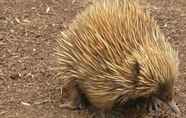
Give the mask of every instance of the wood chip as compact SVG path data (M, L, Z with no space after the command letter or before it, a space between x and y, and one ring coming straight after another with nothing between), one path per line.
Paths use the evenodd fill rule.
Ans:
M21 102L21 104L27 106L31 106L31 104L29 104L31 103Z

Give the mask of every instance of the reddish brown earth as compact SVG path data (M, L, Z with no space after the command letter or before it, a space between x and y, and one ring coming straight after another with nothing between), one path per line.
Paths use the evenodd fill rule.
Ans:
M75 112L60 109L61 97L61 87L63 83L54 76L58 73L53 69L56 67L55 60L52 55L53 53L53 48L56 44L55 39L58 34L67 27L77 13L87 6L87 0L0 0L0 118L85 118L88 116L86 111L73 111ZM180 72L178 80L176 82L176 100L182 112L182 116L180 118L186 118L186 49L186 0L142 0L142 4L148 7L152 14L157 20L159 25L175 48L179 50L180 64ZM175 118L174 114L171 114L165 107L160 114L155 117L152 113L147 116L147 118ZM139 118L139 116L130 116L130 118Z

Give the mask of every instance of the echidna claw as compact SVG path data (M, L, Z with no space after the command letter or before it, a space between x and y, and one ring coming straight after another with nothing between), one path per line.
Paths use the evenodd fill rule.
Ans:
M160 106L161 106L161 102L159 100L155 99L154 98L153 102L148 105L148 111L151 112L156 111L154 112L159 112Z

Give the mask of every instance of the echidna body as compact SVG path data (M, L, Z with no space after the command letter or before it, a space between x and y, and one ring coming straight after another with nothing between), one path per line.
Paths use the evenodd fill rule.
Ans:
M89 7L76 18L66 31L62 32L62 36L57 40L59 45L58 50L59 60L61 68L61 74L63 79L72 79L77 85L79 90L88 100L91 104L98 108L106 110L111 110L115 104L125 104L128 100L143 97L154 97L168 104L175 112L179 112L179 110L173 102L173 94L174 92L173 87L177 72L177 53L167 41L154 20L148 13L144 13L143 9L138 6L133 0L99 0Z

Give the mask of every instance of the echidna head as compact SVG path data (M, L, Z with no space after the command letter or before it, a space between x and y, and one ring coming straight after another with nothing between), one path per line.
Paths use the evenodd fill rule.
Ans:
M180 114L180 111L176 104L174 100L174 93L173 84L174 84L173 80L171 79L172 81L166 81L165 83L163 82L159 84L159 86L158 90L155 95L156 98L160 100L164 103L171 108L172 111L178 114Z
M171 110L175 112L176 113L180 114L180 112L174 101L173 96L174 98L174 80L176 79L177 71L177 60L173 52L169 52L163 51L157 48L144 48L146 49L142 49L136 53L134 53L134 57L135 57L139 66L139 70L138 77L137 76L138 81L136 85L136 90L138 95L147 96L152 96L160 100L171 108Z
M170 79L170 81L164 81L166 82L159 83L159 87L157 93L156 91L155 97L160 100L164 103L169 107L170 107L170 109L174 112L178 114L180 114L180 111L176 104L175 100L174 99L174 87L173 89L174 84L173 86L174 82L173 79Z

